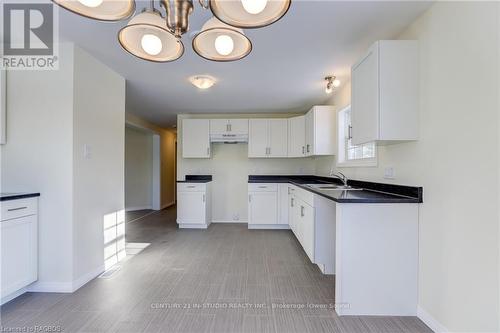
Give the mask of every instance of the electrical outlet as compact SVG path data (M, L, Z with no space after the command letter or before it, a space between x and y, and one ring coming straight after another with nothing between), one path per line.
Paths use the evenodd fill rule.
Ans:
M240 219L240 218L239 214L234 214L233 217L234 222L235 221L239 221Z
M394 179L395 177L395 172L393 167L386 167L384 170L384 178L387 179Z

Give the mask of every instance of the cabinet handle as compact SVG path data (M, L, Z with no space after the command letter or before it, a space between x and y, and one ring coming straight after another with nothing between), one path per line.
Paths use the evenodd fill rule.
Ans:
M229 124L229 130L231 133L232 129L232 124Z
M302 154L305 154L305 146L302 146Z
M197 186L193 185L189 185L191 186L187 186L187 188L194 188Z
M310 146L311 145L307 144L307 149L306 150L308 154L310 151Z
M204 204L206 200L206 197L204 193L203 195L203 200Z
M207 156L210 156L210 147L207 147Z
M8 209L9 212L23 210L29 208L27 207L20 207L16 208Z
M304 206L301 206L301 217L304 217L305 216L304 211Z
M291 207L294 207L294 198L291 198Z
M229 124L226 124L226 132L229 132Z
M267 188L267 186L260 186L257 188Z
M351 140L352 138L352 125L349 125L348 128L348 140Z
M249 195L249 201L251 204L252 199L251 201L251 195Z

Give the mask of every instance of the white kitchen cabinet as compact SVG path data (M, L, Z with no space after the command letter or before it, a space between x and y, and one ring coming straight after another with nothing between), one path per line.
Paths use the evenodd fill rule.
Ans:
M288 197L286 184L264 183L250 183L248 186L248 229L288 229L288 212L283 212L283 210L287 210L287 201Z
M182 122L182 154L183 158L210 158L211 154L210 143L210 121L207 119L184 119Z
M307 155L305 150L306 146L306 141L305 137L306 135L305 120L305 116L296 116L288 119L288 157L303 157Z
M331 106L314 106L305 116L305 155L308 156L335 155L337 150L337 124L336 126L337 119L335 107Z
M230 134L239 135L248 135L248 119L210 119L210 136L225 135L232 135Z
M398 40L381 40L372 45L368 51L351 69L352 86L351 99L352 125L352 140L355 145L376 141L383 144L394 142L417 140L418 134L419 81L418 76L418 45L416 41Z
M1 202L1 218L0 225L1 247L1 305L24 292L26 287L37 280L38 272L38 224L37 220L38 202L38 198L21 199Z
M314 250L315 246L315 225L314 208L298 198L297 203L298 213L298 221L301 239L301 243L306 253L312 262L315 262Z
M287 157L288 153L288 123L287 119L249 119L249 141L248 156L255 158L268 158Z
M177 223L179 224L179 228L194 228L205 229L211 224L211 192L210 183L177 183Z

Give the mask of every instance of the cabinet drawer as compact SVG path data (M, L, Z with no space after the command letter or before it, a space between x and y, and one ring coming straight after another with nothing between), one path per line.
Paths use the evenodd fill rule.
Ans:
M278 184L274 183L250 183L252 184L248 184L248 191L251 192L277 192L278 190Z
M178 183L177 186L178 191L181 192L205 192L206 190L206 184L204 183Z
M291 189L291 193L293 194L309 205L313 207L314 207L314 193L308 191L301 188L295 186L295 187Z
M0 220L3 221L21 217L33 215L36 215L38 210L38 198L27 198L26 199L22 199L0 202L1 212Z

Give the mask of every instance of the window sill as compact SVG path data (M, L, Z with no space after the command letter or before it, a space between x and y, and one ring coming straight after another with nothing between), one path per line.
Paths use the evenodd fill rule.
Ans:
M340 162L335 165L340 168L349 167L377 167L378 163L377 159L371 159L369 160L360 160L354 161Z

